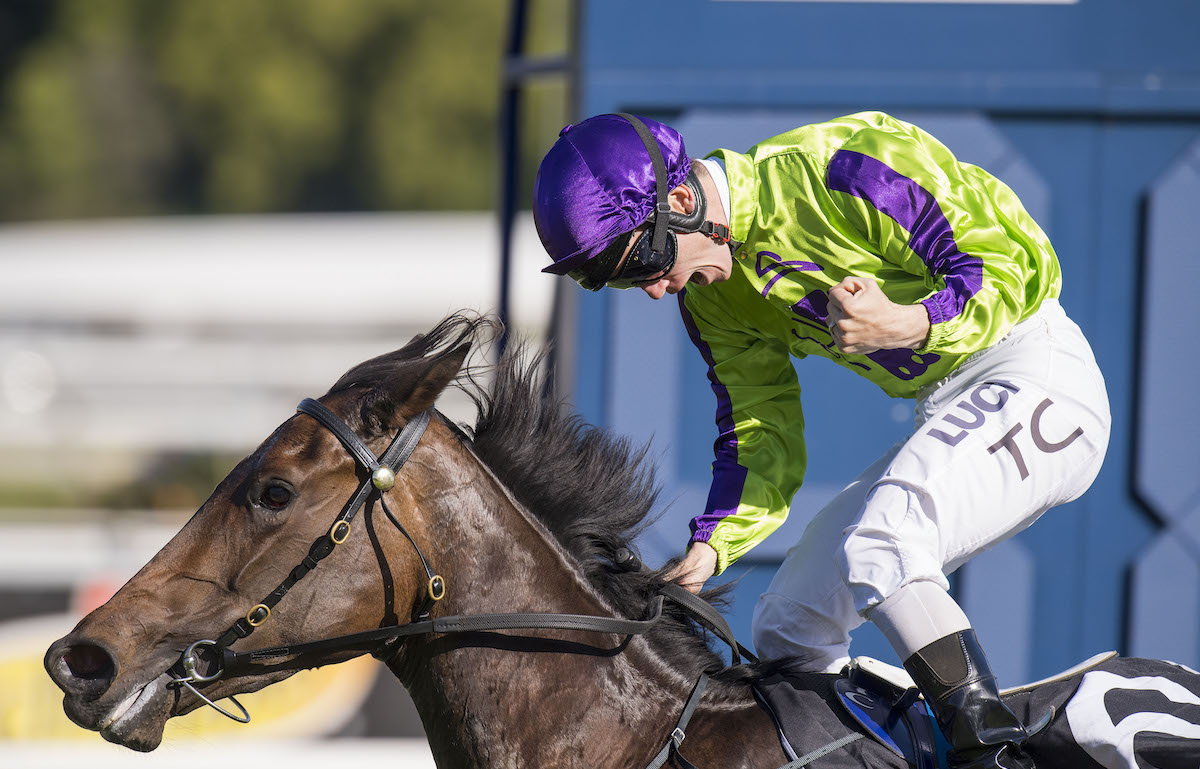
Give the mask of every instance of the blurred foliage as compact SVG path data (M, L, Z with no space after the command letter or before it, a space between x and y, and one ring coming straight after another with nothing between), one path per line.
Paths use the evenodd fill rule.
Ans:
M420 0L80 0L7 0L0 8L0 220L191 213L416 209L479 209L493 206L498 186L497 113L509 2L492 0L431 3ZM568 0L543 0L532 4L529 50L558 53L566 50ZM533 89L522 112L537 137L553 136L564 120L566 88L562 83ZM529 176L548 141L538 139L527 148L522 176Z
M97 496L99 506L111 510L155 510L162 511L183 510L190 511L198 509L211 494L220 481L230 473L240 459L232 454L175 451L159 453L147 462L140 476L110 488Z
M148 453L138 460L139 469L127 476L123 474L72 476L69 482L63 482L61 473L51 473L44 477L25 477L19 480L9 478L0 483L0 522L11 519L14 513L23 515L35 510L38 519L50 510L106 509L116 511L192 511L198 508L241 458L229 452L162 450Z

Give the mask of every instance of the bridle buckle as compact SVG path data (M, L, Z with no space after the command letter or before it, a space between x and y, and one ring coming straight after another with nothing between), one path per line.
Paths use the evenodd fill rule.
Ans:
M328 537L336 546L344 543L351 533L351 526L347 520L337 520L331 528Z
M440 601L445 597L446 591L446 585L444 579L439 575L435 575L429 579L427 587L427 593L431 601Z

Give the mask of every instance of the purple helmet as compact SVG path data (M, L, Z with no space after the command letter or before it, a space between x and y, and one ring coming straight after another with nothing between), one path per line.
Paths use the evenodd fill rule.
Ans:
M605 113L565 127L539 167L534 185L533 214L539 236L553 263L542 271L565 275L600 253L614 238L643 224L655 212L656 182L654 167L646 146L631 123L619 115ZM648 118L640 118L661 148L670 190L685 182L691 165L681 134L668 126Z

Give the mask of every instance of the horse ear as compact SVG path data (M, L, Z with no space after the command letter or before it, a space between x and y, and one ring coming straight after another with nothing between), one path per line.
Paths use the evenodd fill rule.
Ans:
M459 372L470 350L470 343L465 343L445 353L428 360L417 362L418 370L408 369L401 387L394 389L391 394L391 401L398 406L401 414L406 418L432 407L440 394Z

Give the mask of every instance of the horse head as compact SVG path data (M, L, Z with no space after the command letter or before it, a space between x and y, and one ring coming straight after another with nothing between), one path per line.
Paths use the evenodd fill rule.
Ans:
M71 720L113 742L146 752L159 746L166 721L204 705L195 685L181 686L181 661L193 667L191 682L203 682L203 696L213 701L261 688L290 676L302 666L286 665L220 678L219 646L211 640L229 628L227 642L253 631L259 644L292 644L373 629L407 619L429 599L430 585L421 551L438 552L431 519L417 499L426 493L419 472L399 470L393 484L376 482L358 519L346 518L347 501L371 481L372 472L329 427L307 413L296 413L230 472L180 532L108 601L48 649L45 668L64 693L64 709ZM461 367L479 322L456 318L392 353L350 369L320 402L342 421L373 457L383 454L398 432L428 410ZM440 464L438 447L459 443L450 426L435 418L412 455L412 466ZM274 612L287 620L271 621L271 595L307 557L312 568L290 587ZM305 661L304 667L342 661L367 650L336 650ZM388 502L404 521L401 529L382 521L376 502ZM354 526L367 531L351 536Z
M161 743L165 721L209 703L234 718L242 717L218 704L282 680L298 670L342 661L369 651L385 661L413 696L439 767L512 765L559 766L647 765L674 731L682 703L704 694L689 731L692 746L715 765L761 765L780 752L770 721L759 712L740 668L718 672L723 664L679 605L663 607L664 575L622 557L655 504L654 472L625 440L581 421L548 396L536 364L510 349L496 366L489 391L472 390L481 413L470 435L430 412L438 395L455 377L485 322L456 315L400 350L353 367L317 403L309 400L227 476L181 531L106 604L90 614L46 652L45 667L64 693L64 710L74 722L126 747L148 752ZM755 747L726 739L730 727ZM713 674L707 690L697 684L703 670Z

